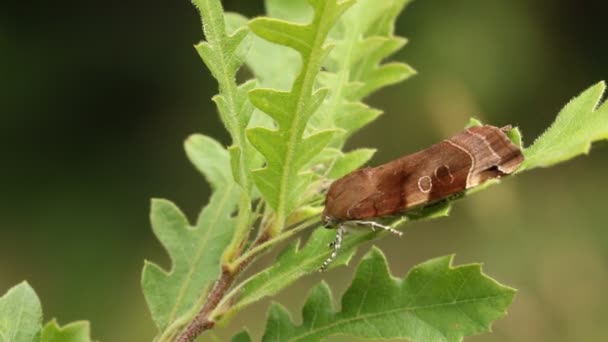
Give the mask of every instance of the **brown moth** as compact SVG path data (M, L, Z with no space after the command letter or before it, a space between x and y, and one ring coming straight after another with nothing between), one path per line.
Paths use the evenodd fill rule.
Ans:
M524 160L521 149L510 140L506 133L511 130L511 126L500 128L488 125L469 128L457 135L416 153L408 155L376 167L359 169L333 182L329 188L321 220L326 228L338 227L331 256L322 265L321 270L325 269L336 256L341 244L345 225L369 225L372 229L381 228L401 236L399 231L370 220L375 218L403 213L414 208L420 208L452 196L479 185L488 180L514 173Z

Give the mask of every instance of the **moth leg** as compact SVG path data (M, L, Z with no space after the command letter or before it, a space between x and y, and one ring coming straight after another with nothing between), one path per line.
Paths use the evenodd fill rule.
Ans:
M336 235L335 239L330 245L331 248L332 246L332 252L328 258L326 259L322 265L319 270L321 272L325 271L327 268L336 257L343 241L344 229L343 225L339 225L336 230Z
M349 221L347 222L356 225L361 225L368 226L373 230L377 229L375 228L380 228L398 236L402 236L403 232L396 230L389 226L383 225L377 222L373 221L369 221L353 220L354 221Z

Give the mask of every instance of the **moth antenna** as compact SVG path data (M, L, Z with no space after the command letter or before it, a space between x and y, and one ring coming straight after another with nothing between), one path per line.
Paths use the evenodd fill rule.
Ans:
M344 230L344 227L341 225L340 224L336 230L336 235L335 239L330 245L331 248L332 246L332 252L329 257L325 260L319 270L319 272L324 272L331 263L337 256L338 252L341 247L342 242L343 238Z
M351 221L347 222L356 225L360 225L369 226L374 232L376 228L379 228L387 231L400 237L404 234L403 233L389 226L383 225L377 222L373 221L368 221L355 220Z

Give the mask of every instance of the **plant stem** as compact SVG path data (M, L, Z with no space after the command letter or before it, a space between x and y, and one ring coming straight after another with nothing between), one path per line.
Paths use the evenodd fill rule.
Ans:
M254 246L246 252L240 257L234 261L231 267L237 266L249 258L256 256L264 250L270 246L277 243L282 241L298 233L314 224L318 223L319 219L317 216L313 219L309 219L305 220L298 224L293 228L285 231L279 235L260 244Z
M250 226L251 209L250 196L242 189L239 204L239 211L237 217L236 229L232 240L222 258L223 260L223 264L229 263L239 255L242 249L244 242L248 237Z
M193 342L203 331L211 329L215 325L214 321L210 319L209 315L217 305L225 293L232 284L236 275L227 271L229 270L223 270L220 278L215 283L204 305L201 310L194 319L183 331L178 337L176 341L179 342Z
M201 333L214 327L215 322L211 316L224 297L226 293L232 286L235 280L242 271L246 269L257 256L270 246L286 239L298 233L316 223L319 219L316 217L306 219L295 225L291 228L278 236L273 238L266 232L261 234L244 254L229 264L224 264L220 278L216 281L203 306L193 321L189 323L176 340L178 342L193 342Z
M216 308L226 293L230 288L239 274L255 259L256 254L252 254L247 258L243 259L236 268L232 268L224 266L220 278L215 282L213 287L209 294L205 303L195 318L189 323L176 340L178 342L192 342L203 332L212 328L215 324L211 316L211 314ZM252 249L265 243L269 238L269 234L263 234L251 245Z

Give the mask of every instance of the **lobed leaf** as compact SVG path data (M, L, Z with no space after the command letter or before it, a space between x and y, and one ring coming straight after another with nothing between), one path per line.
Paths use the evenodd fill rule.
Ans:
M33 341L50 342L91 342L89 322L83 321L74 322L61 327L57 324L56 320L51 320L42 328L41 324L42 320L42 308L38 297L30 285L26 282L23 282L10 289L4 296L0 297L0 342L29 342Z
M288 21L291 21L299 23L305 23L310 21L313 15L313 12L307 0L265 0L266 12L270 17L276 18Z
M41 342L87 342L91 341L90 336L90 326L89 322L83 321L74 322L63 326L64 327L59 326L56 320L52 320L43 327L41 338Z
M275 44L254 35L252 39L251 47L245 58L245 62L255 77L259 86L281 90L289 90L293 83L301 66L301 60L298 53L294 50L285 46ZM226 17L227 22L232 26L239 26L247 24L247 18L239 15L228 13Z
M304 133L309 135L328 130L334 131L331 141L331 148L326 147L320 151L307 149L315 158L303 162L304 170L321 165L331 169L344 154L332 152L341 148L347 137L379 116L381 112L360 102L364 96L383 86L405 79L414 72L407 65L398 63L383 65L382 61L404 45L404 40L393 35L395 18L409 1L391 0L382 2L362 0L348 8L330 32L330 39L334 46L328 58L323 61L325 71L316 76L317 87L327 87L329 96L318 96L323 102L309 120ZM285 90L256 89L250 93L251 101L275 120L280 127L289 127L292 108L288 106L290 91L284 80L289 84L303 64L292 54L308 50L306 39L310 39L307 23L314 19L315 13L305 0L266 0L267 13L274 19L256 19L250 23L251 30L275 43L255 37L246 61L261 85ZM256 183L273 208L277 208L281 202L280 190L281 184L270 180L288 172L281 158L276 158L287 148L283 146L288 140L285 134L269 135L270 127L265 130L251 129L258 137L248 134L250 141L260 149L265 150L268 164L278 165L257 173ZM316 183L309 183L316 178L305 177L290 188L299 201L286 201L288 209L301 203L315 202L318 192ZM343 175L368 161L362 159L360 163L353 163L350 170L342 170ZM382 72L389 72L391 77L381 77ZM333 179L337 173L333 172L327 176ZM287 44L290 49L276 43ZM243 18L232 18L237 22Z
M280 305L276 304L271 307L263 341L321 341L330 336L343 335L366 339L395 339L415 341L461 341L463 337L490 331L491 323L505 315L505 309L512 301L515 291L494 281L481 272L480 264L451 267L452 256L442 257L428 261L413 268L404 279L395 278L390 275L385 257L378 248L374 248L363 259L350 286L342 298L340 311L334 310L331 291L324 282L312 290L303 308L301 325L294 324L290 314Z
M239 333L232 337L231 342L251 342L252 340L248 332L247 331L243 331Z
M413 70L404 64L397 63L385 65L383 61L404 45L406 41L393 35L394 25L397 16L409 1L395 0L382 1L362 0L353 5L340 17L338 25L332 28L331 39L335 46L323 63L325 71L320 73L316 79L317 85L329 89L328 96L319 96L319 110L306 113L305 118L310 118L307 124L297 127L310 136L331 130L336 132L330 137L328 132L323 139L317 136L316 148L305 144L311 140L299 141L290 139L284 127L294 127L291 114L297 109L288 101L306 72L306 53L310 51L310 33L306 24L312 15L312 26L319 16L318 8L313 12L306 12L303 0L266 0L267 12L279 19L255 19L249 24L253 32L275 43L288 45L302 54L302 70L291 91L264 90L256 89L249 94L253 104L273 118L279 126L279 131L253 127L248 136L253 145L267 158L267 168L253 174L256 184L272 208L280 208L282 203L286 203L287 214L300 203L305 202L308 197L319 197L318 183L302 174L292 174L289 183L280 181L281 175L291 174L283 157L290 151L296 151L301 163L296 163L296 169L315 167L318 163L325 164L328 169L326 175L331 179L336 179L365 164L373 156L373 151L368 149L358 150L344 154L340 150L347 137L376 118L381 112L362 103L364 97L381 87L398 82L413 74ZM246 281L235 310L266 296L274 294L303 275L316 271L331 252L327 245L333 238L333 234L316 231L312 237L325 233L328 238L320 245L312 238L299 253L287 253L290 257ZM264 51L268 51L269 61L259 57L247 59L247 64L254 70L254 74L270 80L272 73L263 67L269 63L281 65L276 50L279 45L266 45ZM357 242L365 241L374 237L366 234L347 237L342 253L349 256ZM282 70L289 74L295 65L290 65ZM285 24L280 19L298 22ZM289 184L285 190L281 188L283 184ZM255 40L252 51L257 50ZM332 138L332 143L323 141ZM420 214L417 218L428 217ZM289 145L293 140L295 145Z
M398 17L403 10L412 0L395 0L391 2L389 7L381 16L377 18L375 22L369 30L369 36L374 35L383 36L390 35L394 34L395 27L395 23Z
M152 200L151 217L153 231L168 253L172 262L171 270L167 272L154 263L146 262L142 274L142 288L154 321L162 334L169 336L177 330L183 322L193 316L201 300L205 298L209 286L220 274L220 259L224 250L231 240L235 226L235 220L231 216L236 207L239 195L239 189L230 174L230 164L228 152L218 143L211 138L201 135L193 135L186 141L185 146L188 155L193 164L203 173L214 191L206 207L201 211L195 226L191 226L182 212L171 202L159 199Z
M492 321L501 317L511 301L514 291L496 283L482 274L478 265L450 268L451 258L440 258L415 268L404 281L402 286L388 274L384 260L378 256L380 252L374 251L377 255L368 258L376 260L373 267L369 266L370 261L366 259L361 266L353 284L343 299L341 312L336 313L332 307L325 304L331 302L329 290L323 285L315 289L304 309L304 323L296 327L286 311L280 306L273 306L264 340L273 340L280 337L282 341L301 340L317 341L329 336L344 334L368 339L393 338L416 340L458 341L463 337L488 331ZM554 124L534 144L524 152L526 156L525 169L551 165L588 152L592 142L608 138L608 105L604 104L598 106L605 87L603 82L589 89L569 103L560 113ZM449 210L449 201L414 212L407 213L407 219L433 218L446 215ZM277 292L280 288L274 288L266 293L263 286L256 286L252 280L252 292L247 292L254 299ZM521 132L516 128L507 133L515 143L522 147ZM287 265L293 268L299 262L305 262L309 256L302 255L302 259L290 261ZM382 311L385 297L397 299ZM479 121L472 119L469 125L480 125ZM419 274L426 274L428 279L419 280ZM364 292L366 301L358 300ZM272 283L273 277L266 277L266 281ZM279 277L287 275L278 271ZM242 303L247 304L247 295ZM428 276L434 272L438 276ZM397 289L405 292L398 294ZM374 283L375 289L369 286ZM419 287L423 283L427 285Z
M608 139L608 105L605 101L602 105L601 100L606 86L604 82L600 82L586 90L581 94L570 101L559 113L553 124L528 148L524 151L525 161L520 171L527 170L538 167L547 167L573 158L582 154L588 154L593 142Z
M250 168L257 167L255 151L248 143L245 136L245 129L251 119L254 109L248 99L247 93L255 86L255 82L251 81L237 86L236 75L243 63L251 42L247 26L235 16L225 19L220 0L193 0L193 4L198 8L201 15L206 40L199 43L195 47L203 61L219 84L219 93L213 99L217 106L221 119L232 138L231 157L232 173L236 182L242 186L247 195L251 192Z
M263 111L276 121L278 128L274 130L261 128L251 128L247 135L250 141L266 159L266 167L253 171L253 179L263 197L276 214L275 224L272 229L275 234L280 231L287 216L297 207L300 195L310 184L312 180L302 169L315 156L321 152L329 140L329 131L308 136L304 135L309 120L321 104L327 94L327 90L314 90L315 80L322 63L331 49L325 45L325 40L330 30L341 15L354 2L350 0L344 1L330 0L309 0L309 4L313 7L314 15L311 21L306 24L295 23L271 18L258 18L249 22L249 28L258 36L272 43L289 47L298 52L301 58L301 69L289 91L280 91L272 89L257 89L250 92L250 100L259 109Z
M329 179L337 179L344 176L354 170L359 168L369 161L375 153L377 151L374 149L367 149L363 148L354 150L342 155L340 158L336 159L335 163L328 174Z
M15 341L37 341L40 337L40 333L42 317L42 310L40 302L35 292L27 282L23 282L6 291L8 292L0 298L0 341L12 342Z
M224 314L229 317L249 305L265 297L274 295L304 276L318 271L320 267L330 254L332 250L329 245L335 239L335 230L317 228L303 247L299 249L300 241L296 240L293 244L284 249L271 266L245 280L227 294L219 305L216 311L218 316ZM373 240L387 233L383 231L373 231L365 229L345 235L338 257L328 267L332 268L347 264L356 251L357 247L367 241ZM407 213L405 217L387 218L383 223L395 227L402 223L411 221L433 219L448 216L450 209L450 204L447 200Z
M251 70L259 84L264 87L287 91L291 88L301 68L301 58L299 53L291 48L270 42L257 36L253 36L250 50L246 57L245 62ZM270 17L296 23L306 23L311 21L313 12L311 7L306 0L265 0L266 13ZM230 21L239 21L244 19L238 19L230 15Z
M414 74L413 69L403 63L393 62L384 64L383 61L405 45L405 39L394 36L394 26L397 16L409 1L397 0L389 0L380 2L373 0L360 0L343 15L338 25L332 32L331 37L335 43L335 47L330 54L325 66L326 71L319 79L321 85L331 89L330 95L322 108L315 117L313 121L315 129L338 128L342 133L335 136L332 146L341 148L348 137L354 132L373 121L381 112L365 105L361 101L370 94L383 87L400 82ZM380 20L382 29L378 27Z

